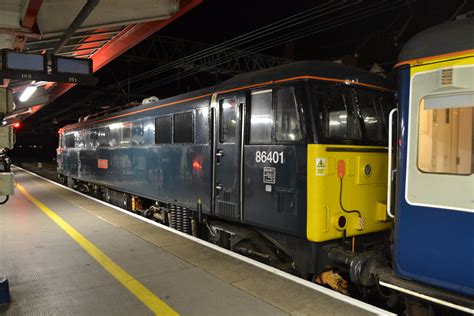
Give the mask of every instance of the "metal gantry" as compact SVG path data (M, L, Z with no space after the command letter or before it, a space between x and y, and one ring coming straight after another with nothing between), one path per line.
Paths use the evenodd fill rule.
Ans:
M176 64L176 68L187 70L192 69L200 69L205 67L207 72L232 75L254 71L272 67L290 62L293 60L237 49L225 49L213 54ZM214 45L159 35L155 35L147 39L140 45L136 46L120 57L121 59L131 63L140 62L150 64L157 66L164 65L184 58L193 54L213 47Z

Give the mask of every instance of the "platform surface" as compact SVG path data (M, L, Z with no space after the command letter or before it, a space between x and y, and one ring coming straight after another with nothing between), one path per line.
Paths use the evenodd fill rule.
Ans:
M194 242L161 228L145 222L18 169L14 170L19 185L8 203L0 206L0 274L8 275L13 303L0 307L0 314L17 315L150 315L154 313L143 301L143 295L150 294L147 299L161 303L169 308L165 314L202 315L366 315L372 312L339 300L267 271ZM64 229L64 225L79 233L89 244L81 244ZM117 276L110 272L115 267L131 278L121 283ZM98 259L85 250L91 248L99 250L105 256ZM140 290L131 291L127 284L136 284ZM67 224L59 225L51 216L55 216ZM104 257L113 262L104 268ZM49 216L43 209L50 210Z

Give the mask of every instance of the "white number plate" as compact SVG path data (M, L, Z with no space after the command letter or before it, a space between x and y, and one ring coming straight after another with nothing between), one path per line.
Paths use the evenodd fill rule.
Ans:
M264 151L257 151L255 155L255 161L258 163L267 163L267 162L276 164L280 163L283 164L284 162L284 156L283 152L273 151L266 152Z

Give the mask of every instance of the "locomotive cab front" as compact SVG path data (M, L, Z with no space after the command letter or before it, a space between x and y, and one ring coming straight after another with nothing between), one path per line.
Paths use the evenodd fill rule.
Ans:
M355 85L314 82L308 82L308 91L312 105L310 109L315 139L314 143L308 145L307 230L307 239L314 242L320 242L382 231L390 228L390 222L386 215L387 135L387 114L394 105L393 96L387 89L366 85Z

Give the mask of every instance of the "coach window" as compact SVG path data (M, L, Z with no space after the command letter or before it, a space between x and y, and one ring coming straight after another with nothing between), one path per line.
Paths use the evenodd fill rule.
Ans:
M158 144L170 144L171 142L171 116L167 116L163 117L159 117L155 119L155 143Z
M235 98L231 98L227 99L220 100L220 143L234 143L236 139L236 129L238 117L238 111L237 102Z
M272 89L255 91L251 92L250 127L250 143L271 143L272 139L273 118L272 107Z
M175 114L174 117L174 134L173 132L174 143L193 143L193 112L185 112L187 113Z
M418 148L418 168L422 171L428 173L438 173L464 175L471 175L474 171L474 161L473 157L474 145L474 94L471 92L440 96L428 96L421 99L419 113Z
M275 132L276 140L281 142L296 141L300 141L302 138L300 119L297 100L296 101L295 89L292 85L291 86L283 87L277 90L276 95L276 102L275 113L276 111Z

